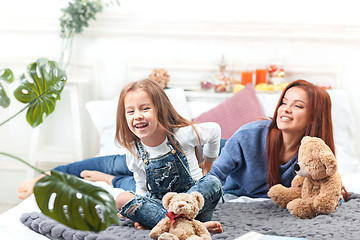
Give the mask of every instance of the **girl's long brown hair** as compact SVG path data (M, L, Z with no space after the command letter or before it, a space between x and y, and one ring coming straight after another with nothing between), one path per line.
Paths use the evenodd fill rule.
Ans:
M132 133L127 124L126 118L124 101L125 97L129 92L140 89L146 91L151 98L156 110L157 119L162 129L167 132L169 138L176 148L178 148L174 141L173 134L171 131L172 129L191 125L192 127L194 123L190 121L181 116L174 108L170 101L165 92L158 83L149 79L143 79L143 80L135 82L130 83L123 88L120 94L118 104L117 112L116 129L116 133L115 138L118 143L122 146L126 148L135 155L133 151L133 145L140 139L133 133ZM200 142L199 136L195 128L194 129L198 137Z
M283 100L283 98L288 89L294 87L298 87L306 91L309 104L307 105L309 116L308 115L309 122L305 131L304 136L318 137L324 140L333 152L335 155L335 149L333 135L333 130L331 114L331 100L329 95L326 90L304 80L296 80L288 85L283 91L275 110L269 129L267 137L268 172L267 180L270 187L276 184L280 183L280 151L283 147L282 131L277 128L276 119L278 114L278 110Z

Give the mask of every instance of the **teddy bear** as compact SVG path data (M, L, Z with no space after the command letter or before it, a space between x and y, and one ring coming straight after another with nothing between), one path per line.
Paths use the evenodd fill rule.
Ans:
M151 231L149 235L151 239L166 240L197 240L195 239L211 240L211 235L203 224L203 223L195 219L198 213L202 208L204 204L204 199L202 195L198 192L184 193L180 193L170 192L165 194L162 200L163 205L168 212L165 218L160 221Z
M337 164L335 156L331 150L322 139L315 137L305 136L301 141L298 153L298 163L294 165L294 169L297 175L293 179L289 188L285 187L279 184L273 186L268 190L268 195L279 207L288 209L292 215L304 219L309 219L321 214L327 214L336 211L342 196L342 184L341 177L337 170Z

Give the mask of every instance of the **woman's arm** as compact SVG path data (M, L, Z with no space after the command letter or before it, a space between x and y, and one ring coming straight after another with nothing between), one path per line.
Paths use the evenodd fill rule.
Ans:
M212 165L211 170L208 172L220 179L223 184L224 184L227 177L235 168L241 167L241 164L243 160L243 156L241 148L241 145L237 137L235 133L229 140L226 145L222 148L220 156L217 159Z

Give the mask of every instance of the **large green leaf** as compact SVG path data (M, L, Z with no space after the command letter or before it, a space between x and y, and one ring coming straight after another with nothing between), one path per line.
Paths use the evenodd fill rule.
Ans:
M38 181L34 188L34 192L37 203L42 212L46 215L74 229L98 232L105 229L112 224L120 224L117 214L115 202L113 198L108 192L101 188L87 183L71 175L56 171L51 171L51 176L47 176ZM104 217L100 218L97 211L97 208L101 208Z
M29 104L29 107L27 111L26 118L29 124L33 127L35 127L42 123L45 118L54 111L56 101L60 99L60 95L65 85L67 79L65 71L61 70L54 61L50 61L44 58L40 58L35 62L30 64L27 68L27 72L32 81L27 80L24 74L20 77L20 85L15 89L14 94L17 100L23 103Z
M8 107L10 104L10 98L8 97L6 92L2 84L0 82L0 106L2 106L4 108ZM14 77L13 73L9 68L5 68L5 69L0 70L0 79L1 79L8 83L12 83L14 79Z

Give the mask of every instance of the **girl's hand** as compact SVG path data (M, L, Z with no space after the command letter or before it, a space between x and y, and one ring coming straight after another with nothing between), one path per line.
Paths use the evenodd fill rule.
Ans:
M203 177L205 175L211 170L213 163L216 159L217 158L210 158L204 155L204 160L200 165L199 163L200 168L202 168Z
M208 162L204 161L202 164L202 173L204 177L208 172L209 172L212 167L213 162L212 164L212 162Z

